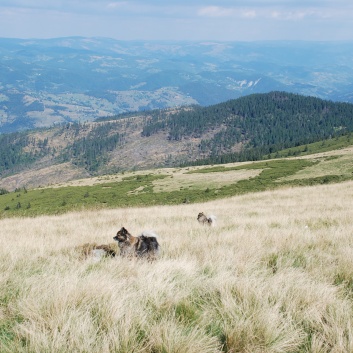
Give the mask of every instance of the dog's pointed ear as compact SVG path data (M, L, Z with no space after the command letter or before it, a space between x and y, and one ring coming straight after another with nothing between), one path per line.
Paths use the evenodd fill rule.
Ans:
M129 233L130 232L125 229L126 231L126 233L123 233L126 235L127 239L131 239L132 235Z
M122 227L120 231L122 235L126 237L126 239L131 239L132 236L129 232L125 227Z

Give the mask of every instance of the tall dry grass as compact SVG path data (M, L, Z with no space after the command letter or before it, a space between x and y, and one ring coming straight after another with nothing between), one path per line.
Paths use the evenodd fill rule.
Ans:
M343 184L279 190L247 195L201 204L158 207L134 208L71 213L63 215L0 220L0 352L152 352L156 353L275 352L353 352L353 182ZM87 242L110 243L116 231L124 225L134 236L146 229L158 233L162 251L160 259L153 263L116 258L96 262L91 259L83 260L73 248ZM217 227L205 227L198 224L196 218L199 211L217 216Z

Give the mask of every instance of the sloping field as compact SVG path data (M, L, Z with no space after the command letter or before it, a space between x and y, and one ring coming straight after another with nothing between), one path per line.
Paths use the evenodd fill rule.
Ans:
M29 218L8 218L0 220L0 352L155 352L213 352L282 352L353 352L353 244L352 237L353 181L335 184L288 188L242 195L201 203L164 206L118 208L92 211L72 212L60 215ZM134 236L147 229L157 233L162 250L160 259L153 263L116 258L96 262L91 259L82 259L75 247L88 242L109 244L120 226L125 226ZM216 227L203 227L195 220L199 211L217 216Z
M251 192L263 191L285 187L337 183L353 179L353 149L351 145L342 149L298 157L275 159L262 161L179 168L165 168L122 173L78 180L67 183L34 189L18 188L14 191L9 193L0 188L0 218L27 216L36 216L44 214L59 214L74 210L161 205L193 203L215 200Z

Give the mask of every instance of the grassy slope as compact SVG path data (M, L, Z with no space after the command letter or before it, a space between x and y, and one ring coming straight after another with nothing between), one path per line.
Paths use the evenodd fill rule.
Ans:
M73 210L83 209L172 204L192 203L205 201L237 195L249 192L261 191L286 186L310 185L326 183L339 182L352 179L353 175L352 157L353 150L350 146L350 139L344 137L323 143L300 147L290 153L298 155L303 154L302 158L287 158L247 163L240 163L214 166L194 167L179 169L164 169L134 172L78 181L74 183L48 188L26 190L22 189L0 196L0 217L19 216L31 216L43 214L58 214ZM314 152L327 151L308 155L308 151Z
M259 352L264 353L349 352L353 350L352 312L353 302L352 278L353 274L351 231L353 223L351 215L352 162L353 147L346 147L338 150L300 157L258 162L129 173L76 181L71 184L33 190L23 190L0 196L2 212L0 246L0 352L7 352L166 352ZM151 228L157 233L162 249L161 258L153 264L119 258L97 262L82 258L76 247L88 242L111 243L116 230L125 225L134 235ZM203 227L197 223L196 216L200 211L217 216L216 228Z
M351 352L353 348L353 333L352 329L353 305L352 277L353 273L353 253L351 232L353 225L351 214L353 181L343 183L291 188L242 195L204 203L72 212L61 215L30 218L9 218L0 220L0 352L73 352L108 353L113 352L170 353L175 352L202 353L241 352L264 353ZM157 234L162 248L161 259L151 264L119 258L97 262L81 258L75 247L87 242L110 243L116 231L123 225L133 234L152 228ZM200 211L217 215L217 227L202 227L195 218Z

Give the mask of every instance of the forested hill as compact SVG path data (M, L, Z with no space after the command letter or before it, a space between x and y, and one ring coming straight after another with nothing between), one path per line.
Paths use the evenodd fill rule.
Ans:
M94 122L66 124L45 129L0 135L0 188L5 178L17 174L21 180L25 178L25 173L30 174L29 186L39 185L125 170L198 164L223 163L236 161L257 160L267 157L272 153L285 149L351 133L353 129L353 104L335 102L283 92L273 92L265 94L254 94L207 107L193 106L170 109L147 111L143 113L111 117Z
M201 152L210 151L209 157L215 162L220 159L225 160L224 154L228 154L228 159L235 160L258 159L267 154L287 148L305 144L353 132L353 105L348 103L338 103L321 99L283 92L272 92L267 94L253 94L223 103L207 107L195 107L181 110L175 114L155 114L143 130L143 136L150 136L161 130L167 130L169 139L174 140L179 140L190 137L199 137L210 131L215 131L214 137L202 140L200 147ZM236 144L241 144L240 153L229 154Z

